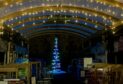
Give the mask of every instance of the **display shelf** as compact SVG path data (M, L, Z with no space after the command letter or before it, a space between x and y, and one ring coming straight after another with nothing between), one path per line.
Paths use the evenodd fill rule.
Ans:
M12 78L15 72L15 75L17 75L15 76L16 79L19 78L20 79L19 77L19 69L20 69L22 68L26 70L26 76L25 76L25 79L23 79L27 81L27 84L30 84L30 80L32 80L30 79L32 75L32 65L35 65L36 66L36 72L35 73L36 73L35 77L39 77L40 74L39 74L40 66L41 66L40 62L29 62L29 63L24 63L24 64L6 64L6 65L0 65L0 73L3 73L4 72L4 73L8 73L9 77ZM40 65L40 66L37 65ZM13 72L14 72L14 73ZM13 73L13 74L12 74Z

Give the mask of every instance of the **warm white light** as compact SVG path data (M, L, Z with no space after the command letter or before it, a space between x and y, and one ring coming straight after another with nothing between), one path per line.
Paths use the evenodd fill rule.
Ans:
M64 10L64 14L66 11L67 10Z
M103 71L103 68L99 68L96 70Z
M70 4L69 2L69 6L72 6L71 2Z
M115 14L114 10L113 12L112 12L114 16Z
M58 7L59 7L59 4L55 5Z
M53 15L50 15L51 18L53 18Z
M35 25L35 22L33 22L33 25Z
M19 3L19 5L24 5L21 3Z
M4 33L5 32L0 32L0 35L3 35Z
M16 21L18 18L19 17L15 17Z
M10 5L10 7L13 7L13 5Z
M120 22L123 24L123 21Z
M19 21L19 25L21 22L22 21Z
M78 23L78 20L75 20L76 23Z
M24 27L26 25L24 24L21 26Z
M95 29L96 28L99 26L95 25Z
M4 5L7 6L8 4L6 1Z
M31 9L34 7L30 6L30 10Z
M120 15L123 17L123 14Z
M112 10L108 10L109 14L111 11Z
M57 11L57 13L60 13L60 11Z
M41 19L41 17L38 18Z
M41 11L44 13L45 13L45 10Z
M19 5L19 2L16 2L17 5Z
M119 7L119 4L116 4L116 7Z
M11 30L13 31L15 29L12 28Z
M95 17L97 17L97 14L95 14Z
M94 0L90 0L91 4L93 1Z
M4 23L4 20L2 18L1 22Z
M116 27L112 27L112 30L116 29L114 28Z
M54 23L56 23L56 20L54 20Z
M29 14L28 12L28 15L32 15L31 11Z
M65 25L67 22L67 20L65 20Z
M53 9L50 9L50 11L53 11Z
M115 34L117 32L114 31L111 33Z
M43 23L45 23L45 20L43 20Z
M112 25L115 25L115 22L112 22Z
M44 2L43 4L42 2L42 6L45 6Z
M87 25L86 21L85 24L86 25Z

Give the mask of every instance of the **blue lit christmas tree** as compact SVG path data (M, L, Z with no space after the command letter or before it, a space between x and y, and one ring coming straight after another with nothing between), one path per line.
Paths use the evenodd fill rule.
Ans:
M49 73L56 74L60 74L65 73L65 72L61 70L61 65L59 53L58 44L58 39L59 38L55 37L54 47L53 51L53 55L52 59L51 68L53 70L49 71Z
M58 42L58 38L55 38L55 40L53 52L52 65L52 70L55 71L60 69L61 67L61 65L59 55Z

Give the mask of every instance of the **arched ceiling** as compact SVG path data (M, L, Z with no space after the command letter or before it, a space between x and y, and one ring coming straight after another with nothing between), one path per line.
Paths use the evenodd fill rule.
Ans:
M70 32L79 35L83 38L87 38L92 36L100 31L107 29L112 29L113 31L117 30L115 28L119 25L123 23L123 4L121 1L123 0L116 0L118 1L112 0L0 0L0 28L3 29L5 25L14 30L20 33L25 37L27 38L31 38L36 37L36 36L46 32L46 33L55 32Z

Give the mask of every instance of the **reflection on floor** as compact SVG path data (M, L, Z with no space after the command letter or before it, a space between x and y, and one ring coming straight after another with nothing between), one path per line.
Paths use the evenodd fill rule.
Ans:
M55 75L58 74L65 74L67 72L60 70L62 69L57 69L50 71L47 73Z

